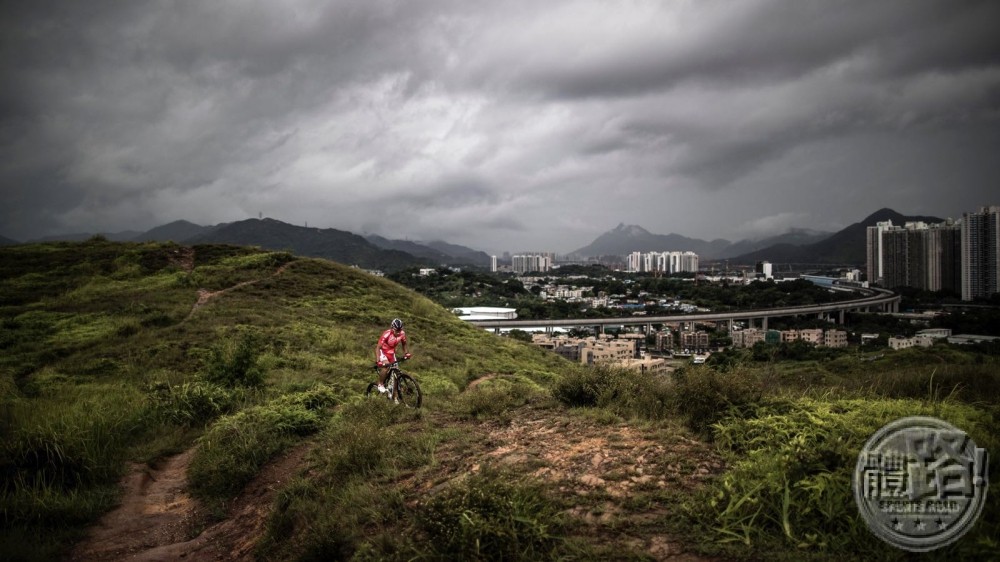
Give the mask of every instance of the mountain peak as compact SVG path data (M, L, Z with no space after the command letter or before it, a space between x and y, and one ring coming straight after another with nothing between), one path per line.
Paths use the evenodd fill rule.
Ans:
M625 255L635 251L693 251L701 256L713 256L731 243L725 240L714 240L710 242L702 240L689 238L676 234L663 235L653 234L641 226L620 223L617 227L601 235L586 247L577 250L571 254L580 256Z
M617 227L610 232L617 235L622 235L635 238L645 236L649 236L650 232L638 225L626 225L623 223L619 223Z

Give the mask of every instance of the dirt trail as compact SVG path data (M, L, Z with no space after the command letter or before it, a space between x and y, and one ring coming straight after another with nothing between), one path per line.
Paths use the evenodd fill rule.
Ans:
M198 309L204 306L211 300L233 290L246 286L255 284L261 281L260 278L255 280L245 281L217 291L212 291L202 288L198 288L198 299L194 304L186 319L190 319ZM282 274L293 262L289 262L282 265L273 273L271 277L276 277ZM193 260L193 250L190 259Z
M723 469L723 462L709 445L666 430L654 431L634 427L622 421L601 421L553 409L519 408L508 422L457 420L444 412L429 412L435 423L450 427L463 425L462 439L443 441L435 452L434 470L414 473L399 483L400 487L432 495L453 483L490 466L508 468L550 483L552 491L574 507L565 513L579 522L579 533L659 560L700 562L712 560L687 552L680 542L665 532L663 522L675 508L661 492L697 486ZM202 508L188 493L186 475L194 449L166 459L154 467L132 465L122 483L124 491L121 505L101 519L65 560L70 561L252 561L256 542L263 532L276 493L292 478L306 470L305 458L312 444L302 444L269 463L230 506L225 519L200 529L206 519ZM487 375L469 384L465 392L473 392L482 383L498 375Z
M310 446L301 445L268 464L232 505L225 520L209 526L192 538L194 528L203 518L199 504L187 492L187 471L194 453L193 449L168 459L156 469L134 464L122 483L124 491L121 505L103 517L86 539L77 545L66 560L73 561L168 561L181 560L199 562L223 560L253 560L252 552L256 539L260 536L275 494L301 467Z

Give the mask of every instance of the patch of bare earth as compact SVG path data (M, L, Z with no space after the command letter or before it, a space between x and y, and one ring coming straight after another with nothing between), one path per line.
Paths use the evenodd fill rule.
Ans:
M663 429L642 429L623 422L608 424L558 409L536 409L528 407L518 410L509 424L495 422L469 423L463 439L442 445L435 453L439 473L421 484L426 494L433 494L469 474L477 473L488 466L512 470L547 482L568 508L565 513L578 522L576 534L603 545L612 545L659 560L690 561L710 560L686 550L680 542L666 532L665 523L679 508L670 497L672 492L695 489L725 468L722 460L709 445Z
M103 517L91 531L86 539L77 545L68 557L69 561L167 561L180 560L200 562L223 560L253 560L252 554L257 538L261 536L275 494L301 467L309 446L303 445L289 451L266 466L257 477L230 506L225 520L212 524L197 532L204 519L200 505L187 491L187 470L193 455L193 450L171 457L155 468L133 464L122 483L124 491L121 505Z

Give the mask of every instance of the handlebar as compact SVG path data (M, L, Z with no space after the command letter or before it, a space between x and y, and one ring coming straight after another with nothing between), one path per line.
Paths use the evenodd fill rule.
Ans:
M394 362L385 365L391 368L392 367L397 367L401 363L412 358L404 356L399 358ZM376 361L373 365L373 368L378 369L380 364Z

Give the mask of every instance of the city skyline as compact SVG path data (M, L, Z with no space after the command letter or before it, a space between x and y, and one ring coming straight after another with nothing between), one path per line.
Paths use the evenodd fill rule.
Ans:
M169 4L65 1L3 4L0 73L6 87L0 101L0 235L20 240L74 232L141 230L182 219L206 226L265 215L288 223L414 240L444 240L494 254L539 246L562 255L620 222L699 239L758 239L801 226L835 233L883 206L910 215L953 217L988 204L1000 177L1000 41L991 23L1000 19L1000 3L903 0L802 3L796 0L680 2L517 1L500 3L435 0L418 3L290 0L254 3Z

